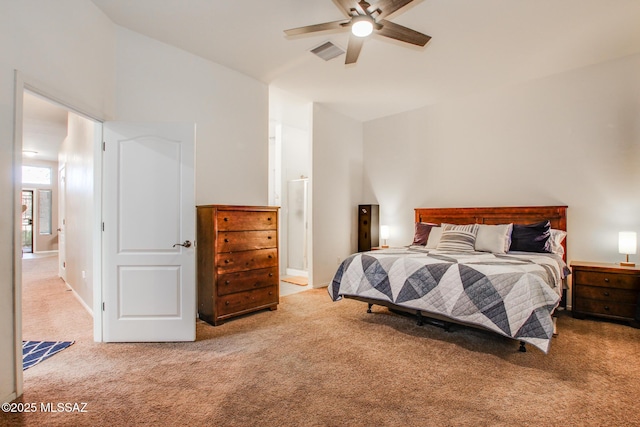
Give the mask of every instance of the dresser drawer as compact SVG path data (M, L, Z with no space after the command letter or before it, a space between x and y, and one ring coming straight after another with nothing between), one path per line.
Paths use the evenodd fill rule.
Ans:
M239 271L257 269L277 266L277 248L263 249L252 251L248 251L224 253L219 253L215 255L216 259L217 273L221 274Z
M572 310L583 313L596 314L620 317L630 319L634 318L636 310L636 304L627 304L588 299L577 297L574 300Z
M632 304L636 304L639 292L633 290L627 289L607 288L603 287L585 286L577 284L578 285L574 285L574 291L577 298L584 299L590 299L610 302L614 302Z
M277 234L276 230L264 230L260 231L236 231L222 232L218 233L217 248L217 252L231 252L269 248L273 248L277 246Z
M220 211L216 219L217 227L218 231L232 231L255 230L273 230L277 229L277 213L272 211L261 212L249 211L242 211L227 210L223 211Z
M262 309L278 303L278 292L277 287L269 287L259 289L226 295L218 298L216 303L217 307L217 318L232 314L241 314L245 312Z
M277 267L268 268L244 271L219 275L217 279L217 295L221 296L233 293L271 286L278 286L279 282L278 271Z
M640 275L632 274L613 273L594 271L586 271L578 270L574 272L574 283L580 285L586 285L612 288L636 290L640 290Z

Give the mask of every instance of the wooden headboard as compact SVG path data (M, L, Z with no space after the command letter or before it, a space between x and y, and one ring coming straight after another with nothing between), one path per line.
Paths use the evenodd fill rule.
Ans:
M529 224L545 220L549 220L552 228L567 231L567 225L566 214L567 206L529 206L525 207L491 207L457 208L415 208L415 222L463 224L477 223L480 224L492 224L490 225L511 223L518 224ZM567 247L565 238L563 245L565 252L564 258L566 262Z

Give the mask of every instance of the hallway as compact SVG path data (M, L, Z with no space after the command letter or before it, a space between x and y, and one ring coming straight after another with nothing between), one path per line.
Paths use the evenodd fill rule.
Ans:
M46 256L25 256L22 261L23 266L22 289L22 324L23 340L58 341L76 341L75 345L83 341L92 341L92 327L93 319L58 275L57 254ZM25 383L29 377L25 375Z

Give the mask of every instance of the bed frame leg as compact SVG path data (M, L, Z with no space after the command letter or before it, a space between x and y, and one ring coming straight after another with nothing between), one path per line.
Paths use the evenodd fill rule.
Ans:
M424 324L422 315L421 311L418 310L417 313L418 320L417 323L418 326L423 326Z
M368 303L368 306L367 313L372 313L372 309L371 311L373 305L372 303Z
M518 350L520 352L525 352L527 351L525 345L526 343L524 341L520 341L520 346Z

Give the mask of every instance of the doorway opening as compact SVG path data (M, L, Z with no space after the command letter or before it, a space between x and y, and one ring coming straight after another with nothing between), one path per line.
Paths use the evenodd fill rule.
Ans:
M312 103L271 87L269 95L270 102L269 151L269 204L280 207L280 274L281 278L280 295L284 296L311 288L313 279L312 270L312 178L311 174L312 142Z
M100 217L100 160L100 144L102 129L101 123L53 99L22 82L20 103L15 106L21 119L17 123L21 126L17 149L23 153L17 168L23 171L21 230L23 252L20 281L22 300L22 312L18 315L24 341L37 336L50 340L41 325L60 325L73 328L68 322L52 321L57 314L46 306L38 307L38 298L32 294L40 289L33 281L43 280L58 291L73 297L82 309L93 316L95 304L94 295L100 295L100 277L99 236L95 231ZM96 321L81 326L94 332L94 338L98 339ZM41 318L41 322L33 322L33 318ZM49 331L55 336L57 331ZM37 273L34 279L34 268Z

